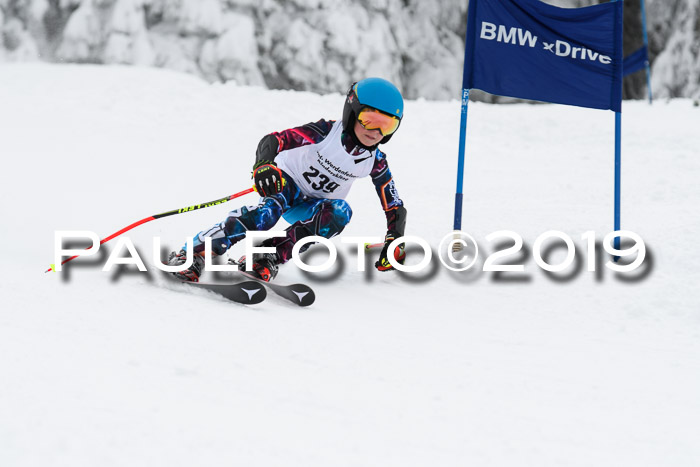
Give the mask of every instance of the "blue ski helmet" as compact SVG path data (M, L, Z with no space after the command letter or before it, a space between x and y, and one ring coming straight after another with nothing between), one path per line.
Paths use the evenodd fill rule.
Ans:
M343 127L346 132L354 132L354 123L360 111L365 107L370 107L392 116L402 119L404 105L402 96L399 90L389 81L379 78L366 78L353 84L348 91L343 112ZM393 133L384 137L380 143L388 143Z

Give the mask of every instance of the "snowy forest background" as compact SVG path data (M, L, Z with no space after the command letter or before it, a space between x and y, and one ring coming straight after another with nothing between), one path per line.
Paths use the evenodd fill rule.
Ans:
M353 80L368 76L382 76L398 84L406 97L441 100L459 98L468 0L31 0L0 0L0 62L35 61L134 65L162 67L197 75L211 82L233 80L240 84L277 89L307 90L320 93L343 92ZM700 0L646 0L652 70L652 89L657 98L681 97L700 98ZM640 47L643 41L639 0L625 0L625 55ZM644 98L646 79L643 71L624 79L624 98ZM603 2L608 0L546 0L558 6L577 7Z

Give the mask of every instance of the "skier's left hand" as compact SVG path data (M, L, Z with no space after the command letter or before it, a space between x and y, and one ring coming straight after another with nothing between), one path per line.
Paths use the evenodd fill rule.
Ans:
M385 242L378 261L375 263L375 267L380 271L387 271L396 269L389 263L388 256L389 245L398 235L394 232L388 232L385 238ZM404 264L405 258L405 244L402 243L394 248L393 253L395 261L402 265Z

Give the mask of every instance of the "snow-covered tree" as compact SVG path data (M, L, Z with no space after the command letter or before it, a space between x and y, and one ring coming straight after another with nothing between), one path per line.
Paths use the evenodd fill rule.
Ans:
M457 99L460 91L468 0L427 1L423 0L0 0L0 61L33 60L150 65L192 73L211 81L234 80L238 83L321 92L344 92L352 81L369 76L380 76L396 82L408 98ZM700 0L647 0L651 59L653 63L653 90L662 97L689 96L700 97ZM632 0L625 7L625 52L630 53L641 45L641 25L638 0ZM641 72L625 79L625 96L643 98L646 80ZM542 0L561 7L582 7L608 0Z
M105 38L104 21L101 14L101 7L97 0L61 0L61 4L66 8L77 7L66 24L56 55L59 60L71 62L87 62L98 63L102 61L101 53L103 43Z
M258 67L258 53L255 35L255 24L251 17L237 13L229 12L224 16L225 32L219 37L208 40L203 46L199 64L202 71L207 78L211 80L218 79L224 81L232 80L242 84L247 84L259 86L264 86L264 79Z
M146 26L145 9L149 2L145 0L115 0L107 29L107 38L103 55L104 63L137 64L135 65L153 65L155 56Z
M654 32L651 47L659 52L654 61L652 71L652 88L656 96L665 98L681 96L700 98L700 0L657 0L649 2L649 8L650 26Z
M193 35L209 37L215 37L221 34L223 30L222 25L222 15L221 2L218 0L180 0L180 8L179 21L178 25L180 34L187 35Z

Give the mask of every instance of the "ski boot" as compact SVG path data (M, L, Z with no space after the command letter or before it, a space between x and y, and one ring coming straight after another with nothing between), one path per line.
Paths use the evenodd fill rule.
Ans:
M279 256L275 253L263 253L254 255L252 271L246 271L246 257L244 256L234 263L238 265L239 271L252 275L266 282L269 282L276 277L279 269Z
M193 264L189 268L179 272L170 273L179 280L187 282L198 282L203 270L205 261L202 256L195 254L193 258ZM178 266L184 264L186 261L186 252L184 249L177 252L171 252L168 259L167 265L172 266Z

